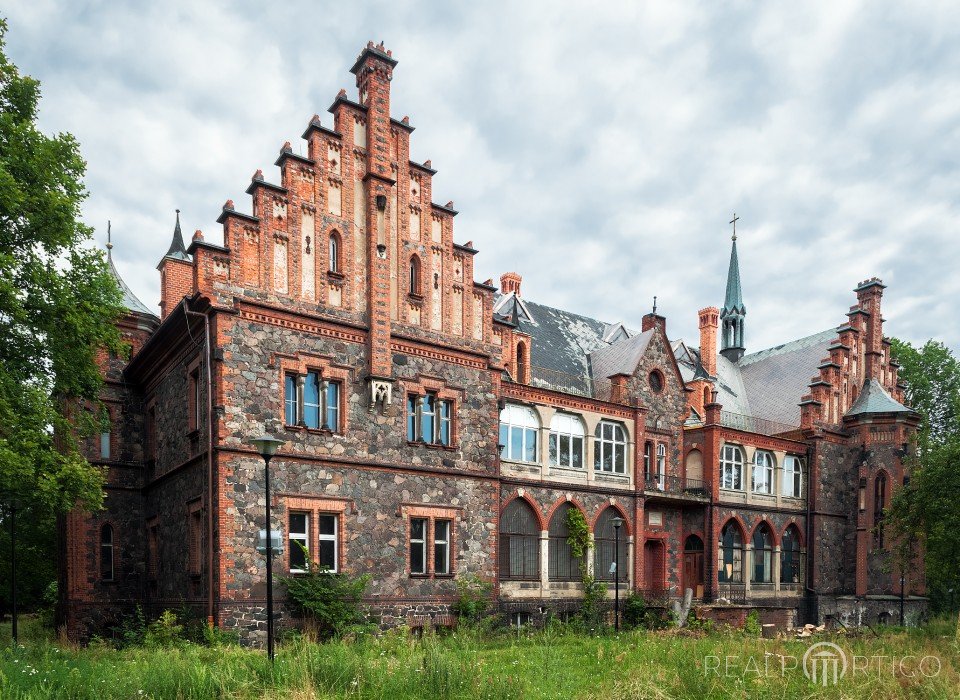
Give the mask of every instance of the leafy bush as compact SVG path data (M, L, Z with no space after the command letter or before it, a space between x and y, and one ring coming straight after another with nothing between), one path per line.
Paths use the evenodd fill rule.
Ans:
M747 615L743 629L745 634L749 636L760 636L761 632L761 628L758 611L752 609Z
M306 618L317 637L325 638L369 631L370 627L366 610L362 606L363 595L371 579L369 574L353 577L346 574L330 572L316 563L308 561L306 573L280 579L286 585L288 597L296 613Z
M479 621L486 613L490 604L490 596L492 589L492 584L475 574L467 574L457 578L456 582L458 599L453 606L454 613L462 620Z
M173 611L165 610L158 619L148 625L144 640L145 647L172 647L182 645L185 641L183 636L184 626L178 623L177 615Z
M646 603L643 597L635 592L630 592L623 601L623 621L629 627L639 627L644 625L648 611Z
M578 559L584 591L584 595L580 610L580 620L588 629L596 629L602 624L602 609L601 602L605 599L607 590L605 583L596 580L594 576L590 574L586 562L593 543L592 535L583 513L578 508L572 508L567 511L566 519L569 533L568 540L573 556Z

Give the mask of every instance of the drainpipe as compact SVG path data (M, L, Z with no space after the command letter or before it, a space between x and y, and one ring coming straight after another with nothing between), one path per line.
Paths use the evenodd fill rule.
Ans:
M807 554L804 576L805 577L804 586L809 598L815 599L816 592L811 585L813 565L812 567L813 553L813 526L811 518L811 496L813 488L813 480L811 476L813 470L814 452L812 446L808 445L806 453L807 475L807 485L806 502L805 539ZM817 622L819 622L819 609L817 611ZM815 606L819 608L818 601Z
M214 601L214 559L213 555L214 533L214 445L213 422L212 354L211 349L210 334L209 313L194 312L188 308L186 297L182 302L185 314L201 317L204 323L204 347L206 371L207 397L207 431L208 435L207 470L207 565L208 590L207 613L208 625L214 625L215 620Z

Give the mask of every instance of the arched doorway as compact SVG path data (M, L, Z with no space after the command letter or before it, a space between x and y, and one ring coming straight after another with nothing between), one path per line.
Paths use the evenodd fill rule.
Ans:
M691 589L695 598L702 598L704 591L705 570L704 563L704 542L698 535L691 535L686 538L684 549L683 580L684 595L687 588Z

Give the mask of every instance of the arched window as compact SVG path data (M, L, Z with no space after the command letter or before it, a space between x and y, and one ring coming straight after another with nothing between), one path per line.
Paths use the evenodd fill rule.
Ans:
M882 472L876 476L875 486L874 509L874 541L877 547L884 548L884 509L886 504L887 476Z
M744 463L743 452L738 446L726 444L722 447L721 456L721 480L720 487L726 489L739 490L743 490L743 471Z
M501 447L501 458L515 461L538 462L538 449L537 444L540 425L537 415L531 408L514 404L507 404L501 412L500 419L499 439Z
M579 469L583 468L585 435L585 431L582 421L577 417L563 413L558 413L551 419L549 439L549 456L551 466L558 466Z
M685 541L684 552L700 552L704 551L704 544L702 539L696 535L689 535Z
M794 584L798 585L804 583L805 563L805 554L801 548L800 535L799 531L795 525L790 525L783 534L781 545L781 563L780 578L781 584Z
M773 490L774 456L769 452L757 450L754 456L754 461L752 479L752 489L755 493L772 494Z
M621 425L608 421L601 421L598 425L595 432L595 455L594 466L595 470L622 474L626 474L626 433Z
M540 535L537 519L530 505L522 499L517 498L508 505L501 516L500 523L500 574L502 579L525 580L539 580L540 550Z
M803 461L798 457L791 455L787 455L784 460L782 491L783 496L798 498L802 497L803 489Z
M100 530L100 569L101 579L105 581L113 581L115 573L114 568L114 532L113 527L109 524L103 524Z
M420 280L420 262L418 257L415 255L410 258L409 269L408 290L410 295L418 295L421 293Z
M611 581L615 579L612 565L617 562L617 534L613 524L615 518L622 518L616 509L608 506L601 514L597 520L594 530L594 572L596 579ZM630 566L628 550L628 536L625 524L621 524L619 535L619 548L617 573L620 581L627 581L629 577Z
M329 241L329 272L340 273L340 248L338 235L335 232L330 234Z
M521 342L517 344L516 353L516 362L517 368L516 372L517 376L516 377L518 383L525 384L528 382L527 371L527 358L526 345Z
M754 531L753 540L753 556L751 581L755 583L772 583L773 546L773 538L769 526L765 523L760 523Z
M566 581L581 580L580 567L581 560L574 557L569 542L570 533L567 522L567 513L575 507L569 503L562 503L554 512L549 524L548 575L549 580L558 581Z
M740 530L736 522L730 519L721 531L718 543L718 582L723 583L743 583L743 538Z

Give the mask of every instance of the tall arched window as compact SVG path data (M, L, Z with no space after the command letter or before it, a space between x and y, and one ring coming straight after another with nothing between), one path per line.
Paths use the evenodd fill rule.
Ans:
M805 565L805 555L801 548L800 535L799 531L795 525L790 525L783 534L781 545L781 563L780 578L781 584L800 584L804 583Z
M718 543L718 582L723 583L743 583L743 539L739 526L731 519L722 529L720 535Z
M803 492L803 462L800 458L793 455L787 455L784 460L782 491L782 495L787 497L800 498Z
M569 541L570 533L567 521L567 512L576 507L569 503L562 503L554 512L549 524L548 575L549 580L558 581L566 581L581 580L580 565L581 560L574 557Z
M508 505L501 516L500 523L500 574L502 579L523 580L539 580L540 550L540 535L537 518L529 504L518 497Z
M507 404L501 412L500 417L499 439L501 447L501 458L515 461L538 462L538 449L537 444L540 425L537 415L531 408L514 404Z
M754 456L754 461L752 479L752 489L755 493L768 494L773 494L774 459L773 455L769 452L757 450Z
M626 473L626 454L627 450L626 439L626 432L620 424L602 420L597 426L595 433L595 454L594 467L596 471L610 472L622 474Z
M877 547L884 548L884 510L886 503L887 479L886 473L882 472L876 476L875 486L874 509L874 541Z
M613 519L621 517L619 512L614 508L608 506L601 514L597 520L594 530L594 574L597 580L614 580L615 575L611 570L613 565L616 561L615 555L617 542L616 531L613 525ZM619 537L619 565L617 571L619 581L627 581L629 577L630 566L628 550L628 534L624 523L620 528Z
M769 526L765 523L760 523L755 530L753 537L752 570L751 581L755 583L772 583L773 546L773 538Z
M420 262L418 256L415 255L411 257L409 265L408 284L408 290L410 295L418 295L421 293L420 280Z
M101 579L105 581L113 581L115 573L114 568L114 531L112 526L108 524L103 524L100 530L100 569Z
M558 466L579 469L583 468L585 435L585 430L582 422L578 417L563 413L556 413L551 420L549 439L549 454L551 466Z
M340 273L340 247L338 234L335 232L330 234L329 241L329 272Z
M743 490L743 471L744 463L743 452L738 446L727 444L722 447L720 464L721 468L721 478L720 487L726 489L739 490Z

